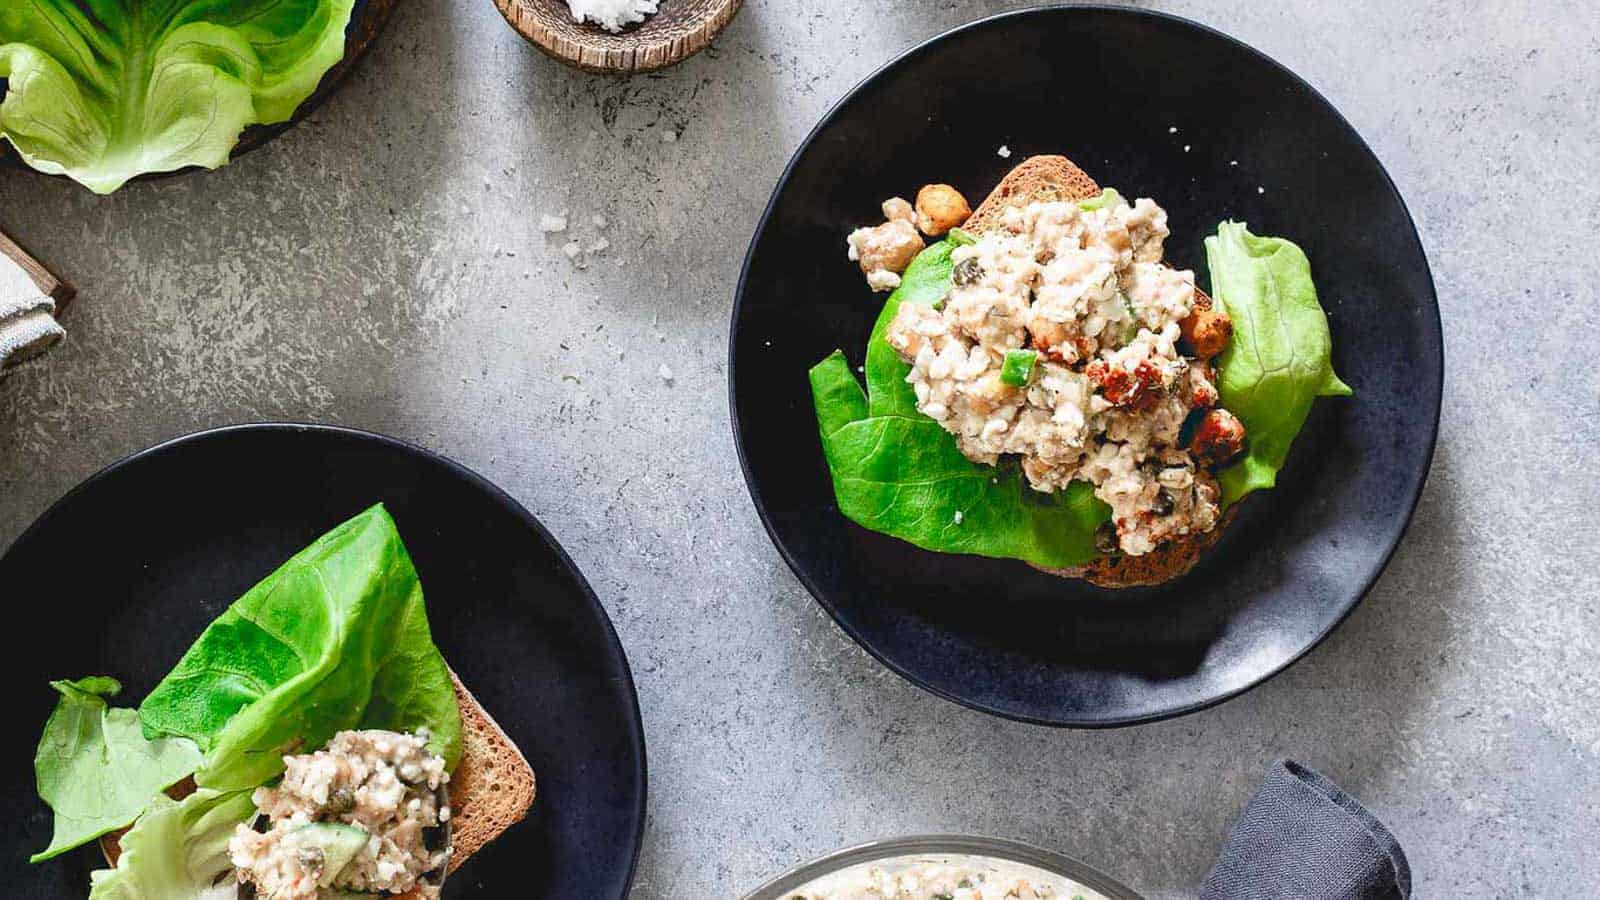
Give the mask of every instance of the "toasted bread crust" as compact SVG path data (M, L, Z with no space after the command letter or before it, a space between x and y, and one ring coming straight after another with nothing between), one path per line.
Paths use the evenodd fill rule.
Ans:
M1057 201L1076 202L1097 196L1102 189L1090 176L1064 156L1041 155L1028 158L1011 170L976 209L963 226L969 232L991 231L1000 227L1005 210L1012 207L1019 208L1033 202Z
M463 755L451 778L452 802L454 810L450 871L454 871L476 852L525 817L534 799L536 787L535 774L522 753L452 671L451 675L463 719Z
M1000 228L1006 210L1036 202L1057 201L1076 202L1098 196L1102 188L1086 173L1064 156L1043 155L1031 157L1012 169L976 209L962 228L976 234ZM1203 554L1216 544L1238 510L1236 504L1224 514L1212 530L1166 542L1144 555L1099 558L1081 566L1062 568L1035 567L1039 570L1063 577L1080 578L1101 587L1114 588L1157 585L1181 576L1193 568ZM1214 301L1196 286L1196 306L1209 309Z
M517 747L451 670L450 674L462 720L462 754L450 782L452 817L450 873L455 871L476 852L526 816L536 793L535 772ZM120 856L120 838L129 829L121 829L100 838L101 850L112 867ZM178 800L195 790L192 779L185 779L168 792ZM394 900L416 900L420 893L416 889L394 896Z

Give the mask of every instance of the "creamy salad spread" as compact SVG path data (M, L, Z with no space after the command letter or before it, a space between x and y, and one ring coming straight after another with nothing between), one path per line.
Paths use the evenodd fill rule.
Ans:
M438 886L421 881L422 875L442 869L448 860L447 842L436 836L449 825L450 811L441 789L449 780L443 758L428 751L427 735L368 730L339 732L322 751L285 757L286 771L278 786L257 788L252 799L270 826L262 833L245 824L238 826L227 848L240 881L253 884L258 896L279 900L315 900L324 888L375 893L401 893L416 887L423 898L438 898Z
M1168 216L1149 198L1130 204L1109 190L1096 203L1038 202L1006 211L1002 226L953 249L953 288L940 306L902 303L885 339L912 368L908 377L920 410L953 434L962 453L976 462L996 464L1001 456L1017 456L1032 488L1051 493L1082 479L1111 507L1115 535L1103 535L1101 551L1143 555L1169 539L1213 529L1219 518L1219 487L1209 469L1240 451L1245 436L1238 420L1220 408L1209 358L1221 345L1194 336L1226 331L1223 313L1197 307L1193 273L1162 264ZM859 229L850 239L853 259L899 264L910 243L880 250L907 222L901 199L879 230ZM871 270L867 279L877 290L891 281Z
M902 861L855 868L821 879L791 894L785 895L785 900L1102 900L1099 894L1081 886L1036 870L977 858L968 860L959 858Z

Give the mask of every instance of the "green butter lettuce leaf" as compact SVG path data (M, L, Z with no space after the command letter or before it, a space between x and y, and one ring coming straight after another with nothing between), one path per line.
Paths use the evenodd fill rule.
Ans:
M1018 559L1049 567L1077 566L1096 557L1095 532L1111 513L1085 482L1074 483L1068 490L1047 494L1031 490L1015 461L992 466L971 462L960 453L952 436L917 410L914 390L905 380L911 369L883 338L901 303L942 304L953 283L952 253L960 239L933 243L913 260L878 317L867 346L865 393L839 350L810 370L810 382L823 445L840 511L857 524L934 551Z
M226 846L237 825L248 821L257 813L249 791L222 793L201 789L179 802L160 795L120 841L121 853L115 868L92 872L90 900L234 900L238 892Z
M110 709L105 699L120 693L121 685L114 679L98 675L76 681L51 682L61 696L44 729L34 760L38 793L54 811L54 832L50 847L30 857L31 862L43 861L131 823L160 792L193 773L202 760L196 744L183 738L145 739L138 715L131 709Z
M378 728L399 731L429 730L433 747L452 768L460 755L461 720L447 668L431 638L419 579L391 517L380 504L332 530L254 587L211 624L139 708L146 733L179 735L195 741L206 756L195 776L198 785L223 791L252 789L282 773L282 755L319 749L338 731L351 728Z
M354 0L10 0L0 3L0 76L8 86L0 111L0 132L32 167L48 173L68 175L98 193L109 193L137 175L198 165L213 169L224 164L246 125L287 121L341 56Z
M824 446L841 512L860 525L935 551L1021 559L1045 566L1060 567L1080 564L1096 556L1094 537L1099 524L1107 520L1110 512L1087 483L1075 482L1069 489L1045 495L1030 488L1016 463L989 466L972 462L962 455L950 435L932 418L895 415L847 418L868 404L842 353L836 352L812 369L810 375Z
M1218 360L1220 376L1218 384L1221 405L1239 418L1246 428L1247 448L1245 457L1218 474L1225 506L1253 491L1274 486L1277 475L1317 396L1349 396L1353 391L1334 374L1331 362L1331 338L1326 316L1318 301L1308 259L1298 246L1285 239L1252 235L1244 223L1224 222L1205 243L1214 299L1221 303L1234 324L1233 338Z

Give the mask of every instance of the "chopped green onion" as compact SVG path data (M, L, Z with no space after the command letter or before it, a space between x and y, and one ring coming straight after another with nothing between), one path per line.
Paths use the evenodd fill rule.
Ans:
M1121 201L1121 195L1113 188L1105 188L1099 196L1078 202L1080 210L1089 211L1098 210L1110 206L1114 206Z
M1026 350L1014 349L1006 352L1001 371L1001 382L1014 387L1021 387L1027 384L1031 376L1037 357L1037 352L1033 350Z

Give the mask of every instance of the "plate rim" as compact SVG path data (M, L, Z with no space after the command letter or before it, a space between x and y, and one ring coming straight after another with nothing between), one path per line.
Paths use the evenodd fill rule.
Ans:
M1414 218L1386 167L1361 134L1328 98L1306 79L1261 50L1218 29L1189 18L1162 11L1097 3L1063 3L1028 7L987 16L944 30L892 56L846 91L803 138L783 170L756 225L736 284L728 334L728 406L736 453L748 493L771 542L804 588L850 639L888 669L920 689L967 708L1009 720L1057 728L1108 729L1157 722L1199 712L1241 696L1286 671L1322 644L1360 605L1385 570L1408 532L1432 469L1441 421L1445 366L1442 318L1431 266ZM1359 589L1319 633L1289 657L1240 686L1206 699L1159 708L1143 713L1094 717L1077 716L1050 718L1009 710L937 687L886 656L846 622L782 540L754 480L744 441L737 400L737 337L750 275L758 245L795 170L819 137L869 85L959 34L1016 18L1085 13L1112 14L1176 25L1224 42L1275 69L1324 108L1373 161L1385 187L1397 205L1423 264L1424 296L1433 314L1422 322L1436 336L1435 376L1430 385L1433 409L1425 443L1424 465L1407 501L1404 517L1396 536L1375 564L1361 577Z
M573 579L601 626L619 661L621 678L629 696L637 776L640 786L636 806L632 850L623 883L623 898L631 892L641 855L648 816L648 759L644 724L635 681L625 649L608 614L586 578L563 547L537 517L509 493L470 468L446 456L400 438L351 426L274 420L231 424L198 430L173 437L128 454L92 473L52 503L0 553L0 569L11 558L15 549L44 529L70 501L109 477L134 464L176 448L227 435L243 433L317 434L355 439L437 464L481 491L531 528L555 553L565 571Z
M974 855L1036 867L1075 880L1113 900L1142 900L1142 895L1116 878L1077 858L1021 840L956 832L942 832L873 839L848 845L790 867L744 895L744 900L763 900L785 896L780 891L790 891L845 868L899 857L925 854Z

